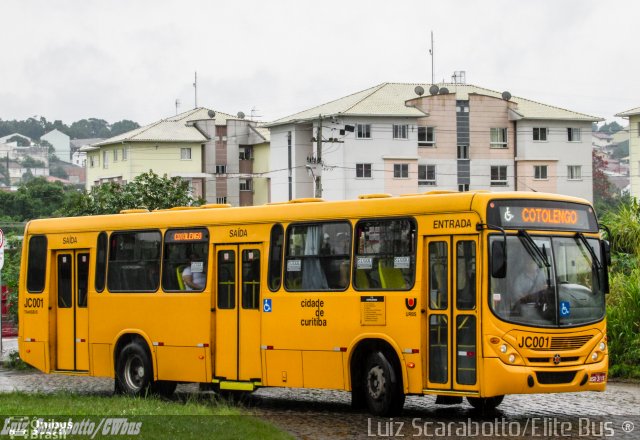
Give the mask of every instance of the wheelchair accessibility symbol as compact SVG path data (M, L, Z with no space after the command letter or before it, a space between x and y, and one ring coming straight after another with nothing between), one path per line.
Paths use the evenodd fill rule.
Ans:
M566 317L570 315L570 303L567 301L564 301L560 302L560 316L562 317Z
M263 312L267 313L272 312L272 299L264 299L263 304Z

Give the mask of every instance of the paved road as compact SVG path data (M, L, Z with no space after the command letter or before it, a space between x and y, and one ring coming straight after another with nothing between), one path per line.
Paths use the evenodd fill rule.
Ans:
M544 395L519 395L507 396L499 409L491 413L481 414L472 409L466 402L460 405L448 406L435 405L435 396L408 397L402 418L371 418L367 413L353 411L350 407L350 393L311 389L261 389L243 399L241 404L251 413L269 420L299 438L357 438L388 437L395 432L410 438L415 435L437 437L441 434L450 438L465 432L472 437L481 438L482 431L493 436L528 439L561 437L566 434L574 438L600 438L607 434L614 434L613 438L640 439L640 384L610 383L605 393L575 393ZM36 372L23 372L0 369L0 391L49 392L64 391L82 394L110 395L113 391L113 379L46 375ZM196 385L179 385L176 398L183 399L199 391ZM628 433L621 429L626 421L634 422L634 430Z

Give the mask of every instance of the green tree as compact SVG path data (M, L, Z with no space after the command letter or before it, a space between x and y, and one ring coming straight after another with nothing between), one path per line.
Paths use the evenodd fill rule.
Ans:
M612 134L613 134L619 131L623 130L624 127L623 127L615 121L612 122L607 124L607 123L603 124L599 129L598 131L603 133Z
M59 182L49 182L43 177L32 178L21 184L16 192L4 192L0 191L0 206L2 206L2 214L13 221L27 221L32 219L56 216L63 212L70 195L77 192L73 186L66 186Z
M34 159L30 156L25 156L20 163L25 168L45 168L46 166L44 162L43 161Z
M116 136L120 134L128 132L135 129L139 128L140 126L139 124L133 121L129 120L121 120L111 125L110 130L111 131L110 136Z
M18 146L22 147L26 147L31 145L31 144L28 140L21 136L13 136L6 141L9 142L16 142Z
M69 136L74 139L99 138L106 138L110 137L110 130L107 121L95 118L91 118L87 119L83 119L72 123L69 129Z
M5 259L4 266L2 270L2 281L7 287L7 303L9 310L9 315L12 320L17 323L18 319L17 307L18 303L18 288L20 268L21 250L22 243L20 235L10 232L7 236L7 240L5 248Z
M110 182L96 187L89 193L81 193L73 195L66 210L71 215L93 215L117 213L125 209L145 208L150 210L171 208L177 206L191 206L201 204L200 200L194 200L190 194L188 182L178 177L169 178L165 175L161 177L151 171L142 174L125 184Z
M65 180L69 178L69 175L61 165L58 165L50 167L50 175L54 177L60 178Z

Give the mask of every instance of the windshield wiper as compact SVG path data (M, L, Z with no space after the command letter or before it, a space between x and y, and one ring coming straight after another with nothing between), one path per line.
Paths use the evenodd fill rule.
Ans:
M520 238L523 245L533 259L540 268L544 267L549 268L550 264L546 254L546 252L542 252L535 243L529 234L525 230L520 230L518 233L519 238Z
M577 232L575 237L580 240L580 241L589 253L592 259L592 268L595 268L597 274L596 278L598 283L598 287L600 288L600 278L602 271L603 267L593 249L589 244L586 238L583 233Z

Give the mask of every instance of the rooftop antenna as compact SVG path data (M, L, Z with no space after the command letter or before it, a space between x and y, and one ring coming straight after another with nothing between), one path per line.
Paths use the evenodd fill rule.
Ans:
M176 98L175 100L176 116L178 113L178 109L180 105L180 100Z
M198 107L197 100L197 72L198 71L194 72L194 83L193 83L195 98L195 107L193 108L197 108Z
M429 49L429 53L431 56L431 66L432 74L431 83L434 84L434 46L433 31L431 31L431 48Z
M250 115L250 119L252 122L255 118L259 118L263 116L256 114L260 112L259 111L256 106L254 106L251 108Z

